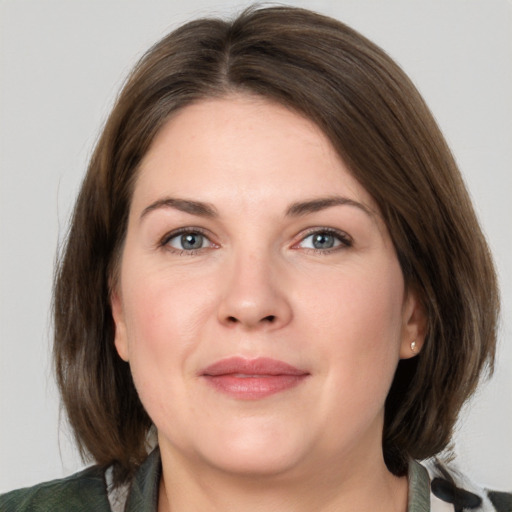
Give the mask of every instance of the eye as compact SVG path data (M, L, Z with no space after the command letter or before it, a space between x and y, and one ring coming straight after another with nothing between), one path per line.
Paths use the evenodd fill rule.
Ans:
M166 246L181 252L193 253L196 251L215 246L205 235L198 231L189 230L187 231L182 231L178 233L172 233L165 238L162 242L162 245Z
M311 249L317 251L329 251L343 246L348 247L352 245L352 241L350 237L344 233L336 231L328 230L318 230L303 238L297 246L298 247L306 249Z

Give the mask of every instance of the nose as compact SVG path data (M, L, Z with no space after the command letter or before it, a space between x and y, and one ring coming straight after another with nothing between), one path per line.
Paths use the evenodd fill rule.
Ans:
M273 265L270 257L250 255L241 255L231 262L230 267L226 272L222 288L222 294L218 309L218 319L224 325L232 328L237 326L246 330L272 330L281 328L288 324L292 318L292 309L288 297L291 290L287 289L284 273L277 265Z

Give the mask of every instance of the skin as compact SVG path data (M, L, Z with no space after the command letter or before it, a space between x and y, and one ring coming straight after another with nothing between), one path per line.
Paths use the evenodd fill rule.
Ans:
M407 479L393 476L384 464L381 446L384 404L399 359L415 356L409 344L416 340L416 353L422 346L426 318L417 297L405 288L403 277L389 234L370 195L352 176L324 134L312 122L279 105L254 97L238 95L196 103L176 113L160 131L142 162L133 196L119 276L111 298L116 330L115 342L120 357L128 361L142 402L157 427L163 467L158 510L187 511L243 510L248 511L306 511L407 510ZM258 400L240 400L210 387L200 373L207 366L228 356L275 358L308 372L308 377L295 387ZM348 199L354 203L319 206L290 214L291 205L334 196ZM178 229L202 232L199 250L184 249ZM205 203L217 213L211 217L176 198ZM315 247L312 233L326 234L333 248Z

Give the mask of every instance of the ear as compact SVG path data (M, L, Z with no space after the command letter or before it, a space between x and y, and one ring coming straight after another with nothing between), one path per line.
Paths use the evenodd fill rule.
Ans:
M118 354L124 361L128 362L129 359L128 354L129 353L128 348L127 332L124 317L124 313L122 299L116 286L111 288L110 299L111 310L115 326L115 332L114 341Z
M428 321L426 310L416 291L409 289L404 300L403 313L402 337L400 351L400 359L406 359L411 358L419 354L425 341L427 331Z

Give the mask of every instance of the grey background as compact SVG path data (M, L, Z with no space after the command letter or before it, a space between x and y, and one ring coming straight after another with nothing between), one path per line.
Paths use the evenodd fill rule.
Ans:
M98 131L125 76L141 53L172 28L202 14L227 14L237 11L248 2L193 0L185 2L135 0L125 1L17 1L0 2L0 491L66 475L82 467L63 416L59 414L59 401L51 375L50 346L50 291L57 244L65 237L68 216ZM319 0L288 2L329 14L353 26L381 46L404 67L424 95L452 147L464 175L496 259L502 287L503 307L498 364L495 378L480 391L461 416L454 442L459 464L477 482L512 490L512 229L512 3L505 0Z

